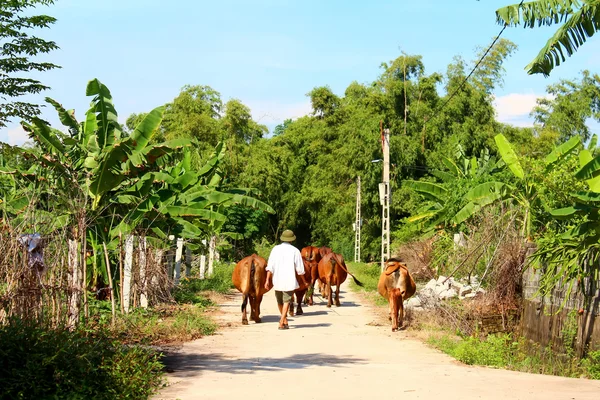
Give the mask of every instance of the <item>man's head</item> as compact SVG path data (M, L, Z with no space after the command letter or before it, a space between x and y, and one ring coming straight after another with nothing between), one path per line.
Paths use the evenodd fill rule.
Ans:
M292 231L288 229L289 230L284 230L281 236L280 235L280 240L283 242L293 242L296 238L296 237Z

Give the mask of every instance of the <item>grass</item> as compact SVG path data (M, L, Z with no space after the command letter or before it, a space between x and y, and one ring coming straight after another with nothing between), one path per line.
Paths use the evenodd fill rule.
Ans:
M351 278L350 281L350 288L355 291L365 294L367 298L375 303L375 304L380 306L387 305L387 300L379 295L377 292L377 286L381 270L380 264L376 263L370 264L349 262L348 267L349 269L364 286L363 287L357 286Z

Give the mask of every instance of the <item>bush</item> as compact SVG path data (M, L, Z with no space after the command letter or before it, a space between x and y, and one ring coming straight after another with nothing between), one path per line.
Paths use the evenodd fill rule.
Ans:
M81 330L71 332L63 328L52 329L13 318L7 325L0 328L0 385L2 389L0 398L12 399L16 398L39 399L43 398L98 399L146 399L161 386L162 379L162 366L159 360L159 355L137 347L125 347L102 331L91 334Z
M582 360L582 367L584 368L586 375L593 379L600 379L600 350L596 350L588 353L587 357Z

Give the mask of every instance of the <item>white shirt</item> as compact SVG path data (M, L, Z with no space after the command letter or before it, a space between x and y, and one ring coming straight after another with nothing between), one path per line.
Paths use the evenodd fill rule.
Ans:
M304 275L305 271L300 251L290 243L284 242L273 248L270 254L266 270L272 273L273 277L273 286L276 291L293 291L299 287L295 274Z

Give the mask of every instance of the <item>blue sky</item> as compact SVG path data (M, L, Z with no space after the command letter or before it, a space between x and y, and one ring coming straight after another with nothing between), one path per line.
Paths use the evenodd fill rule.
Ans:
M377 79L381 62L394 60L403 52L422 55L427 73L443 72L456 54L473 62L477 46L486 47L501 29L495 22L495 10L512 2L491 0L415 0L411 1L373 0L366 1L340 0L216 0L163 0L58 0L54 6L39 10L58 19L56 25L42 33L43 38L54 40L61 48L43 58L61 65L63 69L42 73L38 78L53 88L32 99L41 102L44 96L50 96L75 111L80 120L90 103L84 91L88 80L98 78L111 89L121 121L131 113L147 111L172 100L184 85L209 85L221 93L223 100L238 98L250 107L256 119L272 128L286 118L294 118L307 113L310 108L306 93L316 86L328 85L340 96L352 81L367 83ZM563 78L575 78L583 68L597 73L600 63L600 39L594 37L574 56L554 71L550 78L527 75L524 69L556 28L508 28L502 36L518 44L519 50L506 63L505 86L496 90L498 118L519 125L531 125L528 115L537 98L544 95L546 86ZM0 131L0 140L19 145L25 139L16 122ZM52 110L46 108L43 117L59 126Z

